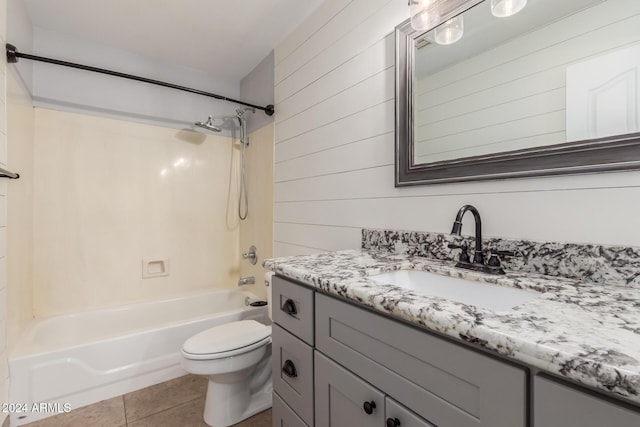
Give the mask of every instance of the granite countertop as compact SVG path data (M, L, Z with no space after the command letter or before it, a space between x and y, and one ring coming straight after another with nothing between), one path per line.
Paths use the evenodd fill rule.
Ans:
M492 351L543 370L630 400L640 404L640 288L613 284L586 283L579 280L545 276L533 273L509 272L503 276L494 276L455 268L452 262L372 250L349 250L320 254L279 258L264 261L264 266L278 274L426 328ZM372 281L366 276L400 269L417 269L499 285L534 290L543 293L537 298L507 311L496 312Z

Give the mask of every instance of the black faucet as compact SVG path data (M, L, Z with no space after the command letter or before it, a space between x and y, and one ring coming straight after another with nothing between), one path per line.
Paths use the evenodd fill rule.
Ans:
M491 274L505 274L500 264L497 251L492 250L491 255L487 263L485 264L482 248L482 230L480 214L474 206L470 205L464 205L458 212L455 219L452 230L451 235L461 237L461 232L463 215L468 211L472 212L475 222L475 248L473 257L473 261L470 262L466 245L460 245L450 244L449 247L463 249L456 267L478 271Z

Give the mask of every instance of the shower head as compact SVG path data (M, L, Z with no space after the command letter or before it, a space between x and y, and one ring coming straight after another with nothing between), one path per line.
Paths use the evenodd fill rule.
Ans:
M195 122L194 125L205 129L210 131L217 132L221 132L221 129L213 124L213 116L212 118L211 114L205 122Z

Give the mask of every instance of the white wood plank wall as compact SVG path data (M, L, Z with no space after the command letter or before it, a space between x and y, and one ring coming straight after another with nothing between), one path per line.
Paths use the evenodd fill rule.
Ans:
M640 41L640 2L608 1L529 33L491 50L424 78L418 81L416 135L418 141L416 153L418 164L463 157L565 142L566 86L566 66L601 54L608 50L632 45ZM483 145L477 145L477 141L483 141Z
M274 193L274 256L283 256L360 247L360 228L368 227L448 232L459 207L466 203L474 204L481 211L485 235L542 240L606 243L640 246L640 223L636 217L640 207L640 172L628 172L470 183L446 184L394 189L394 27L409 16L406 0L327 0L307 21L285 39L275 50L275 95L276 99ZM472 220L466 219L465 230L471 235Z

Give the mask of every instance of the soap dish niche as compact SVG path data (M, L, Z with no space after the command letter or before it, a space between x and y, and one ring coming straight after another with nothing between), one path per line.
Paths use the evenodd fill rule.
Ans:
M143 279L159 277L168 276L169 274L169 258L143 258L142 263L142 277Z

